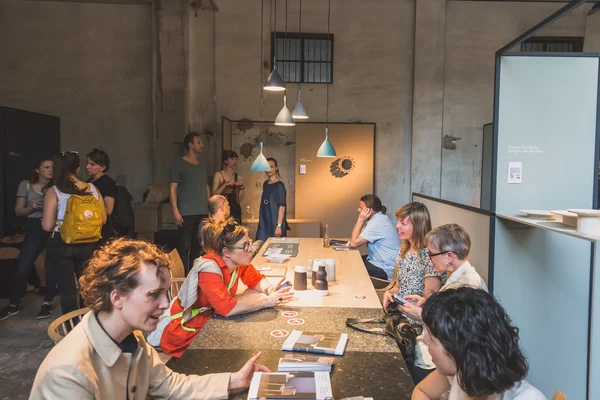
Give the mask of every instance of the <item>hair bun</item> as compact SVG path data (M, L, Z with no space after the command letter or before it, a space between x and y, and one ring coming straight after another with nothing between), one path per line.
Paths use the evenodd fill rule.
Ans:
M383 214L386 214L387 209L385 205L384 207L382 204L381 211Z

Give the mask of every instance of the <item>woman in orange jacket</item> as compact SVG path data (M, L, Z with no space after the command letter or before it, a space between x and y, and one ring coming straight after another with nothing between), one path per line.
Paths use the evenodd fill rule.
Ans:
M248 236L248 229L231 220L209 223L203 229L202 233L204 248L207 254L195 260L194 264L171 307L171 320L164 330L161 338L160 345L163 351L170 356L177 358L181 356L213 313L226 317L246 313L275 306L280 303L290 300L293 296L293 291L288 287L277 290L278 285L273 285L249 263L253 257L252 243ZM246 293L236 297L239 279L252 291L260 292L262 295Z

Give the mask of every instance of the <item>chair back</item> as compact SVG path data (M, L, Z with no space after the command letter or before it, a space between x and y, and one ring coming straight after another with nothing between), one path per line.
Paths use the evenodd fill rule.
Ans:
M169 253L170 261L171 261L170 265L170 269L172 278L185 278L185 269L181 258L177 250L178 249L174 249Z
M380 301L383 305L383 294L394 287L396 283L399 265L400 264L396 263L391 280L389 281L373 277L370 277L372 283L374 287Z
M567 396L562 392L560 391L556 391L552 398L552 400L567 400Z
M85 314L91 310L88 308L83 308L68 313L61 316L56 319L49 325L48 330L48 334L51 339L57 344L79 323Z

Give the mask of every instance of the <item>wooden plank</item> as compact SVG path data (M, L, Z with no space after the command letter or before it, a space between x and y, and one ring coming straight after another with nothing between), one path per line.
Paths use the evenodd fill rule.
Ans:
M330 258L335 260L336 272L336 282L329 282L329 296L320 296L314 291L310 282L312 275L308 274L308 291L296 291L295 299L284 305L288 307L325 307L381 309L381 305L358 250L342 251L336 251L332 248L323 248L322 238L300 238L300 245L299 252L297 257L286 260L285 264L288 268L286 278L293 283L295 265L301 265L306 266L309 259L313 260ZM272 239L268 239L252 262L253 266L278 265L270 263L267 259L261 256ZM357 300L353 296L366 296L365 300ZM267 278L273 283L277 283L279 278ZM240 281L240 290L243 286Z

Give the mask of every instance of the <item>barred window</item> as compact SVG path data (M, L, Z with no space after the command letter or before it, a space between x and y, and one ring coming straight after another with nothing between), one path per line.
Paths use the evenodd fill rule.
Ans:
M583 52L583 37L533 37L521 43L521 51L526 52Z
M333 49L334 39L333 34L297 33L292 33L276 32L272 34L272 54L271 59L276 56L277 62L278 70L285 82L296 83L333 83Z

